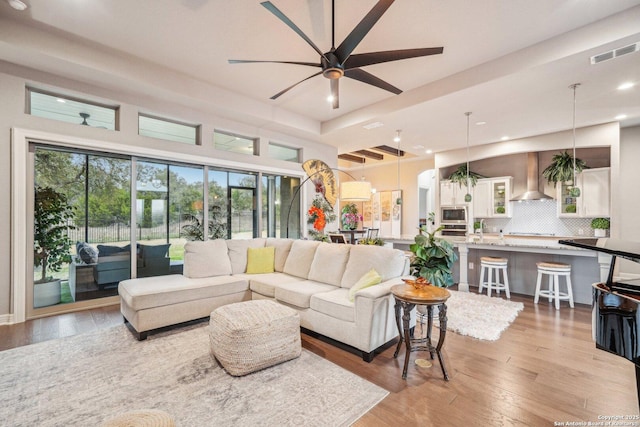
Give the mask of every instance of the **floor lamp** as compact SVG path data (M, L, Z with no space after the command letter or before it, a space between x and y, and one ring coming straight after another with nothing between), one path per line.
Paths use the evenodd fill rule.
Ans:
M332 171L340 172L344 173L354 180L340 183L340 201L368 201L371 197L371 186L370 182L364 181L359 181L348 172L335 168L329 168L316 171L303 180L296 190L293 195L288 209L286 223L286 238L289 238L289 227L290 213L294 202L304 184L315 176L323 172Z

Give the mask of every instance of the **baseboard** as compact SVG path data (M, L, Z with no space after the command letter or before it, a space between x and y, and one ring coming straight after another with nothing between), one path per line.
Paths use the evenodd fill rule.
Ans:
M2 314L4 315L0 315L0 325L9 325L14 323L14 321L13 314Z

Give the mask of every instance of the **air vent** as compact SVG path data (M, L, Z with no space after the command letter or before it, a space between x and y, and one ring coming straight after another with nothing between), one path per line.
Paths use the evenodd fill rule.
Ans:
M595 64L616 58L628 54L636 52L640 50L640 41L632 44L599 54L591 57L591 65Z

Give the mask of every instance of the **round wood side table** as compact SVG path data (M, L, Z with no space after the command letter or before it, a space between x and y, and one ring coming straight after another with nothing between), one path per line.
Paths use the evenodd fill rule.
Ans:
M392 287L391 291L395 299L395 316L400 338L393 357L397 358L403 341L405 342L406 350L402 378L406 379L410 355L414 351L429 351L432 360L437 355L445 381L450 380L448 375L441 351L445 341L447 321L446 313L447 309L445 302L450 297L450 293L445 289L434 286L425 286L418 289L408 284L400 284ZM412 309L419 305L426 306L428 320L427 324L426 337L422 338L412 338L410 331L410 314ZM431 333L433 321L433 307L438 307L439 315L439 335L437 345L433 346L431 339Z

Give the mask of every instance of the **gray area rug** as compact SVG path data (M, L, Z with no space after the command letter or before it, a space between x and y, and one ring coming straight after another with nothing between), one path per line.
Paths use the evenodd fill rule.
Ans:
M126 411L142 409L159 409L171 414L179 426L332 426L350 425L384 398L389 392L304 349L300 358L242 377L233 377L227 374L210 355L206 322L197 325L150 336L146 341L137 342L124 325L90 334L86 334L36 344L0 352L0 424L11 426L97 426L105 420Z

